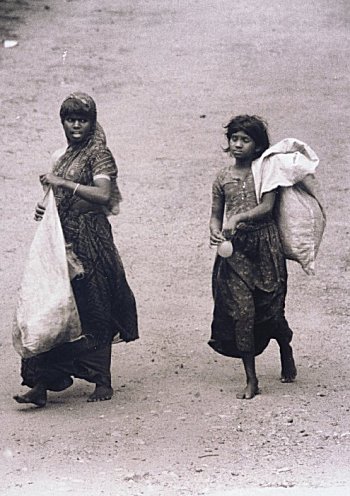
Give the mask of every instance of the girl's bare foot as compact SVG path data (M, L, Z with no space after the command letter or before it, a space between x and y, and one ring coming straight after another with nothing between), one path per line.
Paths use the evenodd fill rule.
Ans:
M26 393L22 395L16 395L13 397L18 403L23 404L33 404L39 407L43 407L46 405L47 399L47 393L46 389L42 386L36 386Z
M247 382L247 385L245 389L241 392L236 394L237 399L251 399L258 394L260 394L260 390L258 386L258 382L257 381L255 382Z
M289 383L294 382L297 375L297 371L294 360L293 356L293 352L291 346L287 345L280 349L281 365L282 369L281 370L281 377L280 379L282 383Z
M247 385L245 389L240 393L235 396L239 399L252 399L255 395L259 394L258 381L256 374L255 365L255 358L253 354L247 353L242 356L242 358L246 375Z
M89 402L93 402L109 400L112 398L113 394L113 389L110 387L102 385L96 385L95 390L88 398L87 401Z

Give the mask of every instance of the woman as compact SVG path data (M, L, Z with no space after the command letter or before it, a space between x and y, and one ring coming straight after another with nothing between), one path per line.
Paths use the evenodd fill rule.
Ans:
M214 308L211 337L209 344L215 351L226 356L242 358L247 380L246 388L236 396L241 399L251 399L259 392L258 381L255 370L255 357L265 349L271 338L275 338L279 343L282 367L281 378L282 382L293 382L297 373L290 344L293 334L287 323L284 312L287 287L287 274L286 263L273 212L277 191L273 190L264 194L260 203L257 203L254 179L252 173L252 163L270 146L266 126L258 116L241 115L234 118L226 125L228 146L225 151L232 157L230 163L218 173L213 185L212 210L210 222L210 243L217 247L220 256L220 245L229 239L232 251L216 258L213 273L213 284ZM226 224L223 230L224 214L226 214Z
M137 314L134 296L127 283L122 263L113 241L108 215L118 213L118 207L121 197L116 181L117 169L114 159L106 144L105 134L97 121L96 105L91 97L83 93L73 93L63 101L60 111L60 116L69 147L55 161L52 172L40 176L41 185L53 188L66 243L70 245L84 268L84 276L71 281L83 332L82 337L76 342L64 344L50 351L22 361L22 384L31 387L29 392L13 397L19 403L30 403L44 407L47 400L47 390L62 391L73 383L72 376L86 380L95 384L95 389L87 401L100 401L112 399L113 391L111 384L111 346L113 340L131 341L138 338ZM43 204L37 204L34 219L41 220L45 211Z

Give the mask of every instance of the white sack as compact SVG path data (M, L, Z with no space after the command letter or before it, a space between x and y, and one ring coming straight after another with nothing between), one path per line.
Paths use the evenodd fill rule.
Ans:
M62 343L73 341L81 335L81 325L69 277L66 255L65 242L52 190L50 188L45 214L39 224L29 251L19 292L15 315L12 335L14 348L24 359L49 350Z
M292 138L286 138L266 150L259 159L253 162L252 169L254 178L257 202L260 203L264 193L279 188L279 196L275 207L277 222L284 252L286 258L299 262L307 274L314 274L315 260L322 238L325 227L326 221L320 200L320 193L315 188L314 176L319 163L317 155L305 142Z
M314 175L319 164L319 160L315 152L306 143L294 138L286 138L267 149L252 165L257 201L260 203L263 194L279 187L289 187L301 181L308 175Z
M278 207L276 210L277 222L284 253L287 259L297 261L308 275L313 275L315 272L315 261L322 238L326 223L325 217L317 200L300 187L294 186L281 188L279 196Z

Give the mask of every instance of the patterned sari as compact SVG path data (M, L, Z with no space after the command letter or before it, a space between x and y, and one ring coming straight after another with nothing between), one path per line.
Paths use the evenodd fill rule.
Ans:
M113 156L107 147L104 132L96 121L85 143L75 146L68 146L65 152L55 163L53 169L54 174L84 185L93 186L95 179L103 177L111 181L111 199L107 207L91 203L63 188L55 188L54 191L59 214L66 242L72 245L72 249L84 267L84 276L72 280L72 286L76 301L83 331L83 337L75 343L68 343L41 355L22 361L22 370L23 384L32 387L39 381L44 382L48 388L56 391L64 389L72 383L71 375L99 384L110 385L110 372L111 344L116 335L121 341L129 342L138 338L138 328L135 298L127 282L122 262L113 240L111 226L106 215L117 211L121 196L116 183L117 169Z

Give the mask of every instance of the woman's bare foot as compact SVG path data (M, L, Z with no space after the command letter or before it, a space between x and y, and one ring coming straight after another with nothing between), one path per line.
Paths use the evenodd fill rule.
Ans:
M281 365L281 377L280 379L282 383L289 383L294 382L297 375L297 371L294 360L293 355L292 347L289 345L285 346L280 348Z
M95 390L88 398L87 401L89 402L93 402L109 400L112 398L113 394L113 389L110 387L102 385L96 385Z
M257 381L255 382L247 382L247 385L245 389L241 392L236 394L237 399L251 399L258 394L260 394L260 390L258 386L258 382Z
M38 385L33 387L30 391L22 395L16 395L13 397L18 403L23 404L33 404L39 407L45 407L47 400L47 392L45 386Z

